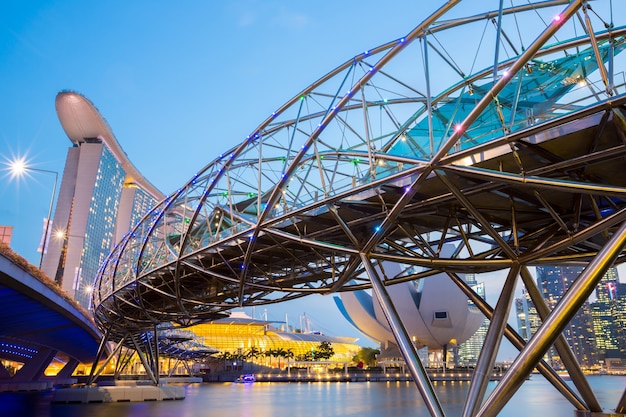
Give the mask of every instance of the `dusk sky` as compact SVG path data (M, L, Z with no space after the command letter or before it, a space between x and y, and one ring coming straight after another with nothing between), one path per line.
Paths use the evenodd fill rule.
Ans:
M296 2L283 0L185 1L123 1L89 2L73 0L41 1L7 0L0 5L0 185L0 225L14 226L11 248L34 264L40 263L37 248L41 236L43 219L47 215L55 175L38 171L18 180L10 178L6 163L23 157L32 168L59 172L58 190L69 142L57 118L54 103L57 92L73 89L91 100L109 124L119 143L138 170L166 195L176 190L220 153L238 144L278 107L326 73L356 54L405 35L443 2L420 2L405 0L386 2L367 0ZM293 325L304 312L317 329L332 335L353 336L372 346L340 316L330 297L313 296L268 309L268 319L283 320L286 311Z
M56 94L63 90L74 90L91 100L106 120L129 158L144 176L167 195L173 192L220 153L236 145L278 107L312 82L351 57L367 49L404 35L437 6L436 2L425 10L412 1L397 2L393 8L375 1L309 2L271 1L136 1L86 2L66 0L62 1L4 1L0 6L0 156L2 180L0 184L0 224L14 226L11 248L35 265L39 263L38 245L42 235L43 219L47 216L55 174L35 172L20 180L11 178L6 163L24 157L32 168L59 172L58 192L69 141L58 120L54 103ZM268 308L268 319L283 320L288 312L290 324L298 324L298 317L305 312L313 327L333 335L353 336L372 346L340 316L331 297L311 296L297 302ZM264 312L256 308L257 318Z

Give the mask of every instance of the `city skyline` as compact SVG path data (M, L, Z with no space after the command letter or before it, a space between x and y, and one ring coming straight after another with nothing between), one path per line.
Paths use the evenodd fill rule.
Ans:
M624 359L626 350L624 339L623 324L624 320L623 307L626 300L624 296L626 285L619 283L617 268L610 268L595 288L595 301L585 303L572 319L563 334L569 345L576 360L581 366L588 367L604 366L611 362L619 362ZM539 293L549 310L553 309L576 278L582 272L582 267L556 265L538 267L536 285ZM515 309L517 316L517 332L527 341L538 331L542 321L529 292L524 290L521 296L515 299ZM546 359L557 366L564 366L557 348L553 347L546 353Z

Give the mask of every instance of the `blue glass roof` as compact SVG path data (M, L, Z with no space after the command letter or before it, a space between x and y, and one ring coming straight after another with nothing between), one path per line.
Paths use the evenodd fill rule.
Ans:
M472 125L465 132L464 136L454 149L457 151L467 149L556 116L559 111L558 101L589 74L598 68L593 49L590 47L574 54L548 61L533 60L508 83ZM434 152L438 150L444 141L453 133L455 124L462 122L494 85L494 80L478 85L467 85L463 93L447 102L433 107L432 127ZM405 136L402 140L396 140L386 152L393 155L421 158L430 155L429 119L424 116ZM607 60L611 51L609 42L604 42L598 47L603 61ZM612 53L616 54L622 51L626 45L623 38L613 44Z

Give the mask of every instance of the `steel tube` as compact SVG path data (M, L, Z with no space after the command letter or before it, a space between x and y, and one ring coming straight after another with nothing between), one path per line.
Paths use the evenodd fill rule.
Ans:
M486 390L506 325L512 301L514 297L516 279L520 270L520 265L516 263L510 269L499 298L480 352L476 367L473 373L462 416L467 417L474 416L484 397Z
M411 341L407 331L402 322L384 285L375 269L366 255L361 252L360 256L364 267L372 283L372 289L380 305L407 365L410 372L426 405L430 412L431 416L444 416L443 410L434 391L434 389L428 376L420 361L415 347Z
M548 365L543 359L537 365L537 369L563 396L567 400L577 409L582 410L586 409L583 401L565 382L556 372L553 368ZM448 273L448 275L486 317L491 320L493 316L493 309L486 301L473 291L471 287L457 275L453 273ZM508 324L505 329L504 335L515 348L519 351L523 349L526 343L522 337Z
M530 340L479 411L478 416L485 417L496 416L518 389L535 366L582 305L592 293L599 281L620 254L626 242L626 223L623 223L603 248L575 281L556 307L550 314L537 332Z
M148 362L146 355L141 349L139 345L135 339L135 335L130 335L130 338L133 343L136 352L147 374L155 385L158 385L158 381L155 377L152 368ZM149 345L149 339L148 342Z
M158 331L157 326L155 323L154 330L154 366L156 385L158 385L160 381L159 357L159 350Z
M553 344L570 376L571 380L574 384L583 398L589 410L593 412L603 412L599 402L589 384L585 376L563 334L561 333ZM525 265L521 271L521 276L524 284L539 316L543 323L550 313L539 290L533 281L528 269Z
M618 413L622 414L626 414L626 388L615 410Z
M108 342L108 338L110 334L112 325L107 327L106 331L101 340L95 357L91 367L89 376L86 385L89 386L93 383L94 379L94 375L99 361L103 354L106 347L106 343Z

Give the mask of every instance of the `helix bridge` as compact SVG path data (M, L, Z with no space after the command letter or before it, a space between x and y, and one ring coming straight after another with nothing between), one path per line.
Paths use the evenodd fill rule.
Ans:
M217 318L237 307L267 305L314 294L370 289L381 305L420 394L433 417L443 415L441 404L385 288L396 283L422 279L444 272L491 321L465 403L463 415L492 416L498 414L535 368L579 411L602 412L601 407L561 333L610 266L623 262L626 236L626 88L622 52L626 47L626 27L614 24L613 1L599 1L484 2L449 1L441 6L405 35L354 56L296 94L232 148L219 155L181 187L154 207L117 245L98 271L93 294L94 316L107 342L139 350L153 382L158 383L158 348L145 337L167 323L182 327ZM549 264L580 264L586 267L554 310L548 311L528 267ZM506 323L518 278L522 281L543 320L541 328L527 343ZM506 279L496 304L491 306L464 283L459 274L504 271ZM521 351L497 387L486 396L489 375L503 337ZM573 381L567 383L541 358L554 344ZM401 265L399 275L385 272L385 262ZM440 251L444 244L456 245L450 256ZM615 409L624 413L625 398ZM224 138L210 137L205 140L218 143Z

